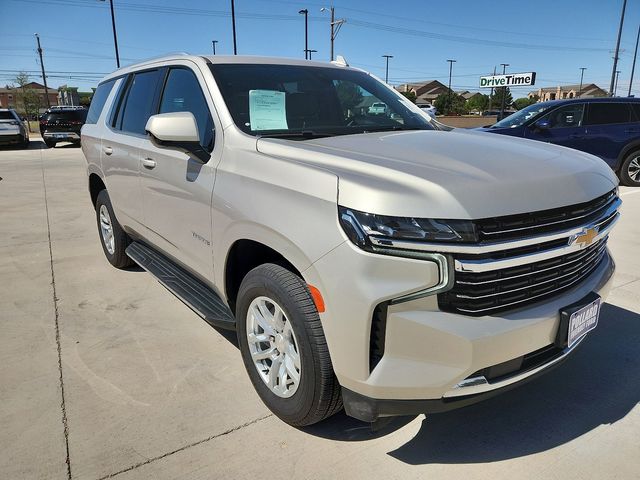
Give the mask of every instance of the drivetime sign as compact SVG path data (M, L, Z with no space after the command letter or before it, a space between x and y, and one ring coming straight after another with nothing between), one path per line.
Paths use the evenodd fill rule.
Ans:
M535 84L536 72L528 72L526 73L520 73L497 75L480 77L480 87L487 88L521 86L530 86Z

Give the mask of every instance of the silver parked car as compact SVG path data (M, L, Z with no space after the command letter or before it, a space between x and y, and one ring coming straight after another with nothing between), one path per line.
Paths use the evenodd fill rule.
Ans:
M25 122L20 117L14 109L0 109L0 146L5 145L16 145L27 149L29 145L29 130Z
M598 324L601 303L611 288L614 263L607 248L608 235L620 216L617 180L609 168L595 156L552 145L486 134L435 130L418 107L369 74L344 64L257 57L172 55L126 67L107 76L98 86L82 133L82 147L88 163L88 184L104 254L118 269L137 262L211 325L236 331L247 373L262 400L278 417L293 425L310 425L344 408L350 416L370 422L384 416L442 411L475 402L530 379L566 358ZM385 103L385 114L369 114L366 104Z

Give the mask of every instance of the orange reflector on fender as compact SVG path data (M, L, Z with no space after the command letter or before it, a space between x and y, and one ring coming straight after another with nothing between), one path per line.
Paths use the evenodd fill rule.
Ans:
M320 292L317 288L310 284L307 284L314 302L317 309L319 313L321 313L325 312L325 306L323 298Z

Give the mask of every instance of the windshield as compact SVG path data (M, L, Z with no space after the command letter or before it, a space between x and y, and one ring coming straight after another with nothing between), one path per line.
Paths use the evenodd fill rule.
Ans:
M554 105L554 102L544 102L533 104L518 111L491 126L490 128L514 128L522 125L530 119L547 110Z
M345 68L267 64L215 64L210 66L216 80L235 123L241 130L250 135L307 138L391 130L433 129L423 114L411 110L406 100L366 73Z

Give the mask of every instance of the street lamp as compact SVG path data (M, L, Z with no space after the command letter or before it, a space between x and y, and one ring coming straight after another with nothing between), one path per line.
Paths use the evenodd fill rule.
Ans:
M117 68L120 68L120 63L118 47L116 28L114 11L113 0L109 0L112 23L115 51ZM99 0L102 1L107 1L105 0Z
M347 20L344 19L335 20L335 9L333 6L329 8L323 7L319 10L322 12L330 12L331 17L330 24L330 60L333 61L334 57L334 41L341 27Z
M502 95L501 104L500 117L498 120L502 119L504 115L504 111L506 99L506 87L501 87L502 89ZM501 66L503 66L503 75L507 74L506 73L506 67L510 66L510 64L508 64L502 63Z
M216 55L216 45L218 42L218 40L212 40L213 54L214 55Z
M584 67L580 67L581 73L580 85L577 97L579 98L581 96L583 81L584 71L588 68Z
M452 72L452 65L457 61L452 59L448 59L447 62L449 62L449 81L448 86L449 92L447 106L447 114L451 114L452 94L451 86Z
M305 59L308 59L308 9L302 9L297 13L305 15L304 16L305 20L305 45L304 49L305 55Z
M389 84L388 83L389 63L389 59L394 57L392 56L394 55L382 55L382 57L386 59L386 68L385 79L385 83Z

